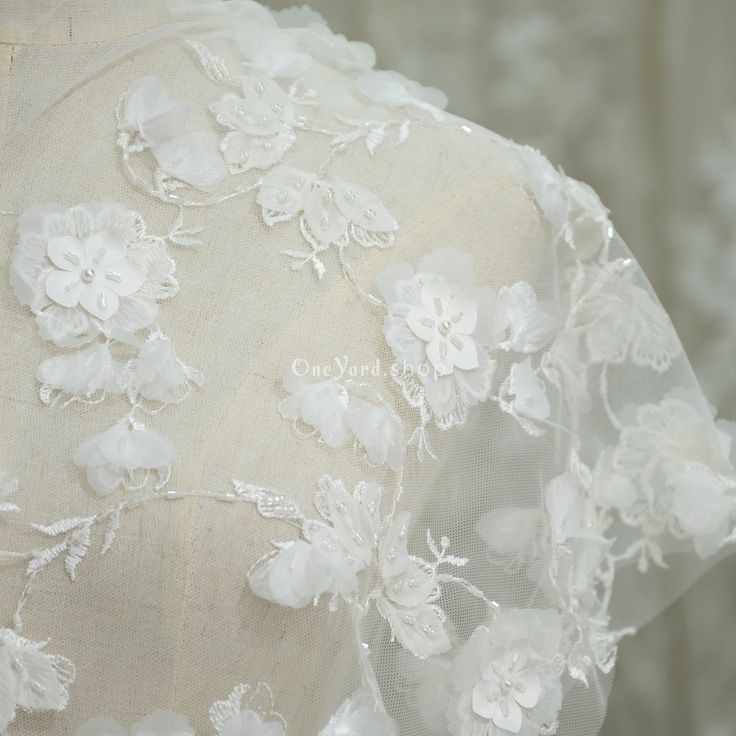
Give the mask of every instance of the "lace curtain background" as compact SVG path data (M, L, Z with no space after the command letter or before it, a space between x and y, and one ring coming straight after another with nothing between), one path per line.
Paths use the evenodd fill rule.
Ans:
M372 0L368 3L311 0L311 6L326 17L334 30L374 45L382 66L444 89L450 98L449 109L519 141L535 144L571 175L592 183L611 210L614 222L646 270L675 323L706 392L724 416L736 417L736 223L736 83L734 79L736 6L731 0L538 0L401 0ZM731 634L736 616L736 559L718 565L663 615L621 646L617 675L602 736L733 736L736 722L736 638ZM276 9L293 5L287 0L270 0Z

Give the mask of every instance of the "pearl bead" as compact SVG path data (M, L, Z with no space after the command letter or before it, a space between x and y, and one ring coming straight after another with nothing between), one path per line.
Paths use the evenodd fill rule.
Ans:
M95 277L95 270L91 268L87 268L82 271L81 275L81 279L86 283L91 283Z
M444 320L439 324L438 329L442 336L447 336L452 328L452 322L449 320Z

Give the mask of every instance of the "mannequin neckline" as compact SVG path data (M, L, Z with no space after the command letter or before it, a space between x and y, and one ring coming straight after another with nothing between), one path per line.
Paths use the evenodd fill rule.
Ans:
M0 0L0 45L71 45L110 41L143 32L170 20L172 16L165 0L22 0Z

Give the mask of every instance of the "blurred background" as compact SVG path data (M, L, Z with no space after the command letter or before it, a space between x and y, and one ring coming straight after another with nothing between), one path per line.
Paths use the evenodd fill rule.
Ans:
M723 416L736 419L736 36L736 2L732 0L359 0L311 0L310 5L327 19L334 30L375 47L380 65L446 91L450 110L520 142L535 144L571 176L591 183L612 212L613 221L641 263L673 319L706 392ZM717 565L661 617L621 645L617 675L602 736L736 736L736 558ZM290 7L294 1L266 0L274 8Z

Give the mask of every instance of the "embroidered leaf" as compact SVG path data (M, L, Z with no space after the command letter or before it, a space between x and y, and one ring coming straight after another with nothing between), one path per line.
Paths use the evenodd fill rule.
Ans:
M366 137L365 141L368 152L373 155L377 147L385 138L385 125L381 125L376 127L371 128Z
M184 42L194 50L208 77L215 82L220 82L228 80L231 76L226 63L224 59L214 53L203 44L194 40L188 39Z
M26 569L27 575L32 576L36 574L47 565L66 551L70 542L66 538L65 540L51 547L41 550L33 550L33 556Z
M65 568L71 579L74 580L76 576L76 569L78 565L86 555L90 547L92 521L91 520L72 532L69 538L69 545L65 560Z
M66 533L86 523L91 521L91 518L79 517L74 517L60 520L50 525L31 524L32 528L48 536L53 537Z
M103 542L101 550L101 555L104 555L108 551L115 539L117 532L120 527L120 513L123 507L123 504L118 504L111 513L107 528L104 533Z
M303 522L306 518L299 506L286 495L251 484L247 484L237 480L232 480L236 495L241 498L255 503L259 514L265 518L275 518Z

